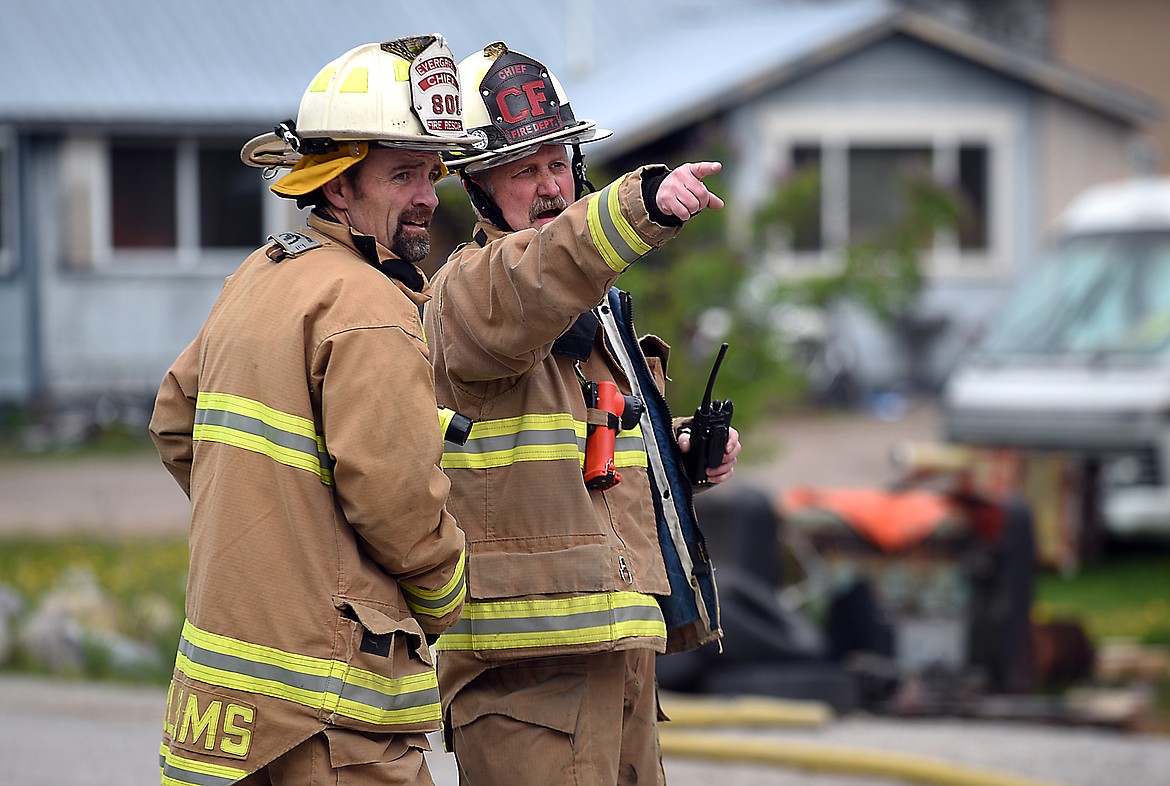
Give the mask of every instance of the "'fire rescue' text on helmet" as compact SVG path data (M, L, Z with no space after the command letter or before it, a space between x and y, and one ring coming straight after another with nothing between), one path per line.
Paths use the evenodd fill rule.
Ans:
M287 120L277 125L273 133L261 135L244 144L240 158L250 166L269 168L305 166L304 157L330 164L334 175L364 156L369 144L402 149L443 152L475 149L479 139L466 133L462 115L461 96L454 58L442 36L436 34L408 37L357 46L323 67L303 93L296 121Z
M560 143L573 145L603 139L611 135L610 131L597 128L594 120L577 120L559 81L542 63L522 53L509 50L505 43L497 41L459 62L458 73L463 99L464 119L469 132L480 139L480 150L448 152L443 155L448 167L462 170L471 174L531 155L540 144Z

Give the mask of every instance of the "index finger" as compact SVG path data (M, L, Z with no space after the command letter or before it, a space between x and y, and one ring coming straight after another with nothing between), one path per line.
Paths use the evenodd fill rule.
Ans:
M696 162L688 165L691 172L696 178L700 180L721 170L722 166L721 162Z

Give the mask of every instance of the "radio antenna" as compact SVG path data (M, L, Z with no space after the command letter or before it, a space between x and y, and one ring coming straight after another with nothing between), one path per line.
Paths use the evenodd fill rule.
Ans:
M719 351L709 378L702 402L702 409L709 410L712 396L714 383L724 357L728 349L728 343L724 342Z

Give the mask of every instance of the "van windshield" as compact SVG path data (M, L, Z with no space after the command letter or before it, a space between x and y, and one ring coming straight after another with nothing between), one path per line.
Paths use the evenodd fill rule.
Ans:
M1164 351L1170 344L1170 231L1083 236L1067 241L1029 277L1018 285L1007 307L988 334L982 348L986 354L1149 354Z

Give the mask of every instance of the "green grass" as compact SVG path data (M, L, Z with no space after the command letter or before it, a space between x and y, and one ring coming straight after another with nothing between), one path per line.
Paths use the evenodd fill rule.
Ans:
M1070 578L1047 573L1037 580L1033 617L1036 622L1063 620L1079 623L1095 646L1107 640L1118 639L1164 648L1170 645L1170 551L1163 545L1157 550L1139 551L1131 548L1112 552L1100 563L1083 568ZM1146 721L1150 731L1170 732L1170 674L1164 674L1148 686L1152 693L1151 717Z
M92 575L109 603L96 611L103 627L152 646L160 658L161 668L132 674L120 674L113 671L107 657L98 649L87 647L83 673L75 676L130 679L163 684L169 679L170 669L182 624L187 571L187 544L185 539L100 539L78 536L56 538L0 538L0 584L15 590L24 602L23 616L31 613L45 596L73 575L88 573ZM12 661L3 667L12 670L39 670L27 654L18 650Z
M1170 552L1148 554L1124 553L1112 554L1099 564L1083 568L1074 576L1066 577L1050 574L1041 575L1037 581L1034 614L1035 620L1071 619L1081 622L1092 642L1113 638L1128 638L1144 644L1170 645Z
M50 440L38 449L31 449L23 443L17 433L0 427L0 462L50 462L97 456L101 457L156 456L155 449L144 429L138 432L119 427L97 429L79 441L59 443Z
M164 663L170 664L182 623L187 567L186 539L100 539L92 537L72 536L56 538L0 538L0 584L16 590L25 601L26 614L69 573L81 567L89 570L117 610L115 616L119 632L155 646ZM1092 641L1123 637L1147 644L1170 644L1170 552L1144 555L1122 554L1068 578L1049 574L1038 577L1034 613L1036 620L1071 619L1081 622ZM95 655L87 664L85 677L110 678L124 675L111 674L100 656ZM164 683L169 675L169 666L157 673L135 675L144 681ZM24 658L2 668L27 669L34 667Z

